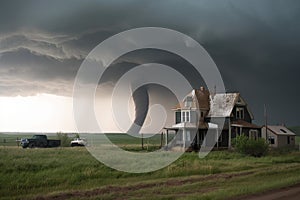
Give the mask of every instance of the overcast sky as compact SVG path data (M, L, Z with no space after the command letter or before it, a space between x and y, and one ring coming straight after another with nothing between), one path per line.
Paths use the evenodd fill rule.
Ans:
M174 29L190 36L202 44L214 60L220 70L227 91L239 91L249 105L255 117L257 124L263 124L263 106L265 102L268 106L270 123L285 123L289 125L299 125L300 101L299 89L300 81L300 2L296 0L191 0L172 0L156 1L134 0L86 1L77 0L63 1L55 0L49 1L37 0L19 1L9 0L0 2L0 96L4 97L27 96L33 96L39 93L45 93L63 96L72 96L73 82L80 64L90 51L103 40L119 32L133 28L153 26ZM148 61L150 56L155 61L162 61L161 54L146 51L119 61L118 65ZM168 56L162 58L167 60Z

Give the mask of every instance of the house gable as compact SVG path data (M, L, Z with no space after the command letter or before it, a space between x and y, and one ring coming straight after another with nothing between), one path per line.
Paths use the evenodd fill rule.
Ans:
M202 123L209 122L211 118L229 118L234 121L243 120L248 123L252 123L253 115L251 111L250 111L246 102L239 93L224 93L210 94L208 90L202 89L195 89L188 94L173 110L175 111L175 120L176 124L187 121L186 113L183 112L188 112L188 122L195 123L199 122Z

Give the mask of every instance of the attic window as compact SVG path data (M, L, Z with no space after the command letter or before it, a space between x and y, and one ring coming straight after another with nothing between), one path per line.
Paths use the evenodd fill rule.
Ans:
M192 105L192 98L193 97L190 96L186 97L185 102L185 107L191 107Z
M286 133L287 133L284 129L280 129L281 132Z
M239 119L244 119L244 108L238 107L236 109L236 118Z

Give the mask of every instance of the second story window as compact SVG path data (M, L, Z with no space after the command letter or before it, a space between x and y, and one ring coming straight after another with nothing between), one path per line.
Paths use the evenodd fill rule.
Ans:
M187 96L189 97L186 97L185 102L185 107L191 107L192 106L192 102L193 100L191 96Z
M238 107L236 109L236 118L239 119L244 119L244 108Z
M183 111L182 110L181 115L182 122L190 122L190 111Z

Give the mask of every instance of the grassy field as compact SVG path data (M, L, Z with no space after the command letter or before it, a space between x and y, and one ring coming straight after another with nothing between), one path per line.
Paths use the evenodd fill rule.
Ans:
M90 155L85 148L64 148L42 149L24 149L12 146L0 146L0 199L33 199L37 198L44 199L79 199L83 198L92 199L137 199L144 198L153 199L155 194L155 199L172 199L176 198L189 199L225 199L231 197L258 192L274 188L300 183L300 152L271 152L268 156L260 158L246 157L233 152L223 151L213 151L205 159L199 159L198 153L186 153L178 160L169 166L155 172L140 174L125 173L108 168Z
M128 149L131 145L135 145L140 144L141 146L141 138L138 138L130 136L126 134L106 134L106 135L113 143L123 147L125 148L127 145ZM22 134L14 133L16 134L10 133L0 133L0 146L18 146L18 144L16 140L20 140L22 138L30 138L35 134L33 133L28 133ZM148 138L149 137L144 136L144 147L147 148L147 147L151 148L160 146L161 140L161 134L157 134L153 136ZM58 139L56 134L54 133L47 133L49 139ZM68 134L70 138L75 137L75 134ZM173 136L171 133L169 136L169 140L171 140Z
M296 136L296 141L295 139L296 145L299 145L300 143L300 136Z

